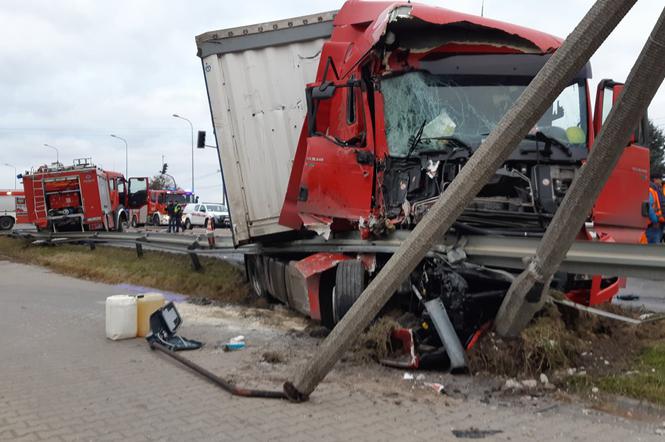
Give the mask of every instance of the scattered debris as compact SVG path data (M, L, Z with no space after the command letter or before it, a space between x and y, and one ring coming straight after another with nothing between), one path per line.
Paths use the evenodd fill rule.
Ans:
M463 430L452 430L453 435L458 438L475 439L480 439L488 437L486 436L491 436L502 433L502 430L481 430L474 427L470 427L469 429Z
M284 357L281 353L274 351L263 352L262 357L263 361L272 364L280 364L285 362L285 358Z
M245 348L246 344L245 343L245 337L241 335L235 337L230 339L229 342L222 347L225 352L240 350L244 348Z
M444 385L439 383L431 383L427 382L423 384L426 385L424 386L434 389L437 393L441 394L445 394L446 393Z
M522 381L522 385L526 388L530 389L534 389L538 387L538 382L534 379L530 379Z
M404 373L403 378L405 380L414 380L414 375L410 373L406 372L408 373Z
M539 378L541 383L544 385L548 385L549 384L549 380L546 374L542 373L541 373Z
M310 337L317 338L323 338L327 337L330 332L331 331L327 328L322 326L315 325L317 326L311 326L306 329L306 331L309 335Z
M503 387L504 390L523 390L523 384L516 380L511 378L512 379L507 379Z

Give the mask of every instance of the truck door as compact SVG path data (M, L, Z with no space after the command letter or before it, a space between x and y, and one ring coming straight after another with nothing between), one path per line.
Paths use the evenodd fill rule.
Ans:
M141 177L139 178L130 178L128 188L128 207L134 209L138 209L148 204L148 177Z
M643 209L648 197L649 175L649 150L646 146L646 115L640 123L597 200L593 209L593 219L596 230L609 234L618 242L638 242L644 229L648 222ZM611 80L602 80L598 85L594 118L594 130L597 137L600 132L602 126L623 89L623 84L617 83Z
M360 82L352 78L350 81L326 81L308 88L306 92L308 104L308 130L306 158L302 173L298 199L298 209L302 213L318 216L356 220L362 217L368 218L372 204L374 172L374 150L366 104Z

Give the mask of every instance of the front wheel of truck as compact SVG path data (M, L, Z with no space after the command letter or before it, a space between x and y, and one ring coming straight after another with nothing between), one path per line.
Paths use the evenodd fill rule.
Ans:
M333 319L335 323L339 322L342 318L355 302L359 298L366 286L366 272L361 262L357 260L347 260L339 263L336 270L335 283L332 294L332 307Z

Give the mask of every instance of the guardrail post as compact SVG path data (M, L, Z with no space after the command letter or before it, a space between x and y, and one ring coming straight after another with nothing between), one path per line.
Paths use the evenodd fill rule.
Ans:
M191 259L192 265L193 270L199 272L203 272L204 268L200 261L198 256L195 252L190 252L188 253Z
M618 161L634 130L665 77L665 8L633 67L618 101L614 105L593 147L585 165L577 176L556 213L527 268L513 283L503 301L495 321L496 332L503 336L515 336L524 328L544 303L551 278L559 267L592 209L596 200Z
M141 243L136 242L135 244L137 256L139 258L143 258L144 254L143 247Z
M89 241L88 244L91 251L94 251L96 249L96 245L94 241Z
M637 0L598 0L562 45L552 56L481 146L472 156L458 175L411 233L321 345L310 361L297 368L291 381L284 383L285 394L293 401L306 401L311 393L395 292L425 256L435 242L445 234L470 202L512 153L515 147L535 124L554 100L580 70Z

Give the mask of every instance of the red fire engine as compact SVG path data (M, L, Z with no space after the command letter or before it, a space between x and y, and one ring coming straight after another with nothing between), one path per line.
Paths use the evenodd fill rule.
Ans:
M168 224L169 218L166 208L170 200L183 205L194 202L195 198L192 193L179 188L169 189L150 189L149 180L146 176L142 178L130 178L129 183L130 192L136 196L130 200L129 218L132 227L137 227L141 225L151 224L156 226Z
M117 172L106 171L95 166L90 159L76 159L72 166L64 166L59 163L48 166L44 165L22 176L27 210L28 222L33 223L39 230L121 230L128 219L125 208L126 184L124 176Z

